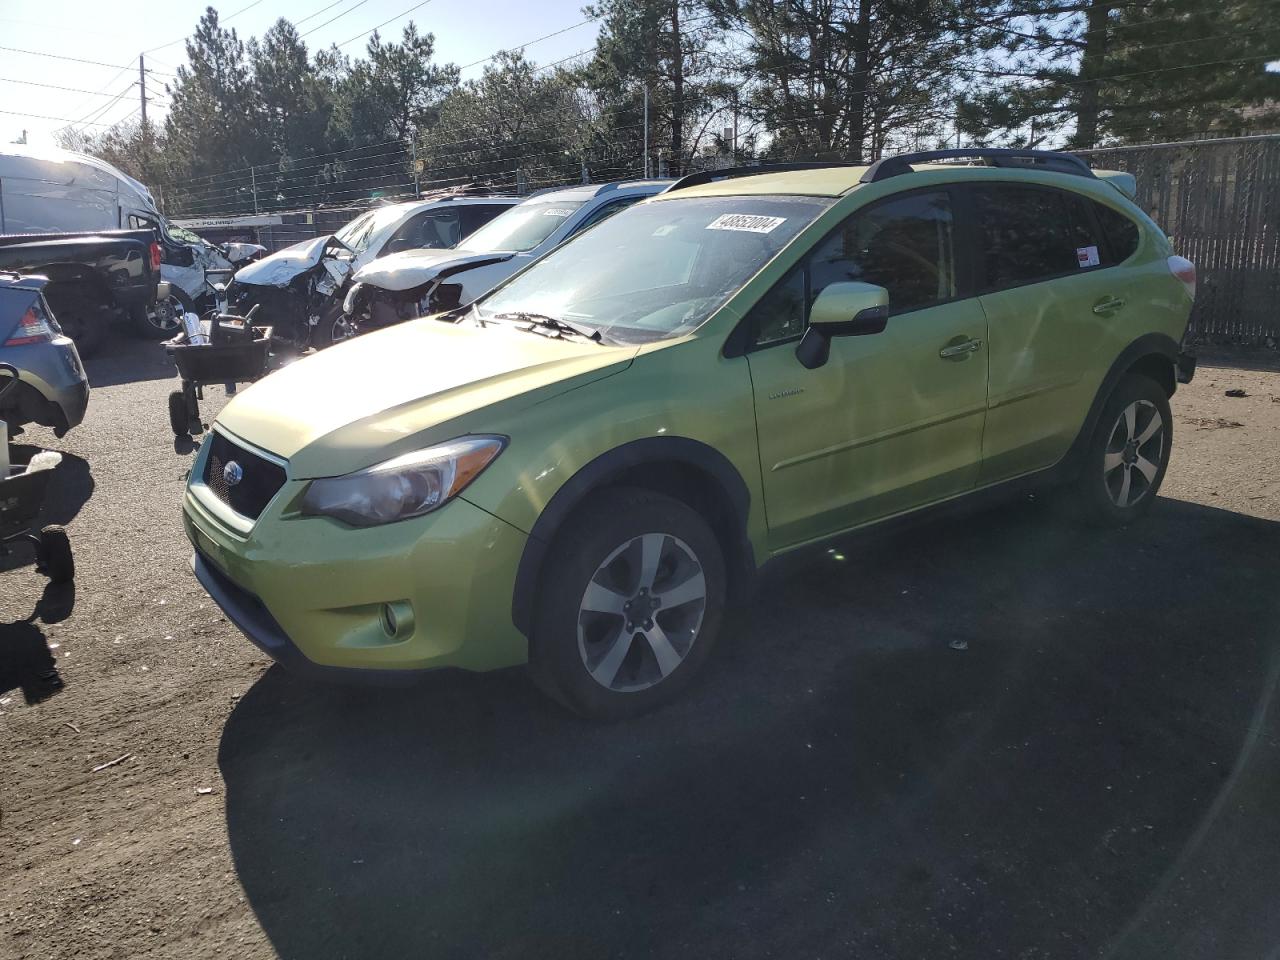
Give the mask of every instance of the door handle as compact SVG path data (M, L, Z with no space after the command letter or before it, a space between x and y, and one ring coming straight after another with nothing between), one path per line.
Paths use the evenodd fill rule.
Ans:
M1092 309L1095 314L1102 315L1115 311L1123 307L1126 302L1123 298L1107 297L1095 304Z
M977 338L972 338L959 343L952 344L942 348L939 352L940 358L947 359L952 359L961 358L975 352L981 348L982 344L982 340Z

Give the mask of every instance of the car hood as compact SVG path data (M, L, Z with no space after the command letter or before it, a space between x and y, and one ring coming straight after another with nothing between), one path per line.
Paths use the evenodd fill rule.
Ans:
M395 292L411 289L437 278L477 267L511 260L515 252L475 252L457 248L444 250L411 250L385 256L361 268L354 276L354 282L370 285L385 290Z
M237 283L267 286L287 286L291 280L319 264L326 244L332 239L332 235L326 235L291 246L239 269L233 277Z
M267 451L288 459L293 478L340 475L449 437L429 435L430 429L507 400L532 403L626 368L637 352L636 346L612 346L586 341L556 339L491 325L485 328L424 318L348 341L286 366L238 394L217 417L218 426Z

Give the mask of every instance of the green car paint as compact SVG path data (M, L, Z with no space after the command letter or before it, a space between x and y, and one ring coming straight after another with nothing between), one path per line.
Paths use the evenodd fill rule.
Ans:
M528 620L517 612L522 576L528 584L530 561L555 533L550 506L577 495L593 467L625 449L674 450L676 441L710 452L742 488L739 522L754 565L817 541L1062 463L1123 354L1144 337L1181 343L1192 297L1170 271L1168 240L1101 171L1096 179L1035 170L939 165L863 185L858 167L768 173L670 191L615 216L607 225L677 214L693 203L770 202L774 211L796 211L793 236L695 323L666 337L594 340L491 329L465 317L454 324L427 318L360 338L291 365L244 391L227 405L212 428L240 446L281 462L288 477L255 520L235 512L204 479L212 445L207 439L192 470L184 507L186 533L225 589L218 602L260 605L307 662L323 666L404 671L449 666L485 671L526 661ZM908 194L946 194L955 225L980 215L972 191L993 185L1052 188L1119 212L1138 229L1137 247L1122 262L1001 289L978 289L974 251L955 250L955 275L935 279L957 295L891 316L882 334L832 338L828 362L809 370L798 361L794 336L758 349L742 349L740 326L848 219ZM506 438L504 450L449 502L420 516L365 528L306 513L304 498L316 479L338 477L470 434ZM607 248L608 231L598 226L512 278L480 301L478 316L516 282L574 283L557 258L627 256ZM656 472L675 470L676 454L660 454ZM754 215L766 227L781 215ZM1099 252L1086 243L1080 263Z

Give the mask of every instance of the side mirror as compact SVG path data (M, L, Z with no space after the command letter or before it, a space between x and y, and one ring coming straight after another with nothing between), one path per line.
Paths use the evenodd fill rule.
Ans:
M386 255L405 251L414 248L411 240L407 238L396 238L389 241L384 247L382 251L382 255Z
M829 284L818 296L810 309L809 326L796 349L796 356L806 369L815 369L825 364L829 357L831 338L837 336L861 336L881 333L886 328L889 309L889 294L885 288L867 283L847 281Z

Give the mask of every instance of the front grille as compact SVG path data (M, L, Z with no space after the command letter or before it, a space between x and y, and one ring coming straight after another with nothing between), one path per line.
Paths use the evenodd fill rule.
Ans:
M257 518L286 480L286 473L281 466L242 447L215 431L212 436L203 479L216 498L229 506L237 513L252 519ZM231 484L227 481L227 465L234 462L242 469L239 483Z

